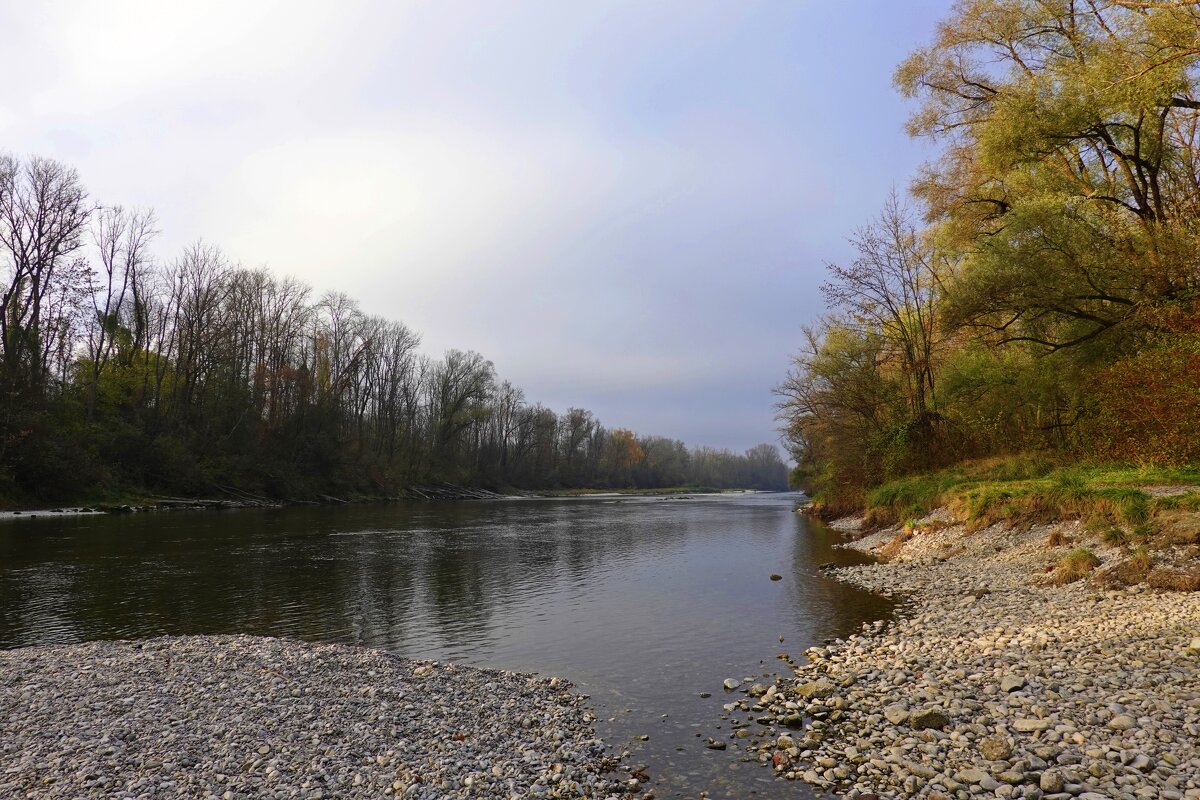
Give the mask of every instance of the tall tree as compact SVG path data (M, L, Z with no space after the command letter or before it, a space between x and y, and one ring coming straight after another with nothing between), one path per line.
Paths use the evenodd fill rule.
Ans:
M904 382L913 424L926 427L936 406L935 359L938 308L941 297L940 275L948 270L946 260L917 229L910 213L893 190L877 220L858 230L850 241L858 255L846 266L829 264L830 279L821 289L828 303L844 313L846 322L866 333L878 333L890 356L897 361Z
M914 52L896 73L900 90L923 101L909 123L911 133L945 142L942 159L928 167L915 186L946 237L963 249L961 270L950 298L951 319L989 330L999 342L1029 342L1050 351L1084 345L1118 328L1134 333L1147 327L1145 308L1190 298L1200 286L1196 255L1200 237L1200 164L1196 152L1200 130L1200 5L1189 2L1148 3L1105 0L968 0L958 3L931 45Z
M23 163L12 156L0 154L0 273L0 361L5 385L12 390L29 389L40 393L50 368L49 358L60 344L64 321L84 299L79 282L83 274L64 275L69 270L80 273L74 258L81 246L92 209L75 170L51 159L34 157Z

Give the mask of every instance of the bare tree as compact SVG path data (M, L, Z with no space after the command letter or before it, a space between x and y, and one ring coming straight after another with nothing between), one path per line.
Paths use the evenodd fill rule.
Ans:
M140 272L148 261L148 245L157 232L153 210L129 210L116 206L100 209L95 216L93 226L93 241L99 255L101 285L92 298L94 317L89 333L88 350L90 365L87 398L87 415L89 419L94 417L99 379L110 358L117 338L124 332L129 341L125 342L130 358L144 335L145 323L140 288L144 282ZM136 332L124 324L127 294L133 297L132 323Z
M941 298L939 270L946 268L938 253L920 234L913 223L911 214L893 190L877 220L857 231L850 241L859 255L847 266L829 265L831 280L821 288L830 305L842 309L849 321L865 332L879 333L886 345L894 351L908 388L908 399L913 420L923 425L936 407L935 354L938 304Z
M55 273L71 267L92 210L75 170L50 159L35 157L23 164L10 155L0 155L0 255L4 277L0 281L0 358L7 386L41 390L49 370L49 357L57 348L63 315L70 312L65 304L79 299L70 291L79 287L74 281L64 284Z

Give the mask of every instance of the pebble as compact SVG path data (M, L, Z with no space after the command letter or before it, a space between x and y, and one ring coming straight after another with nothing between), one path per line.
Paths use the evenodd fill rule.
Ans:
M770 742L753 756L781 777L802 780L825 792L848 797L920 797L948 800L995 797L1028 800L1200 800L1200 594L1100 588L1083 581L1059 587L1041 585L1037 578L1067 550L1047 547L1048 535L1055 530L1109 562L1120 556L1075 522L1014 528L1000 524L970 532L942 510L919 522L940 522L940 526L917 525L919 530L889 562L825 570L839 579L902 601L894 620L866 623L860 632L808 650L794 664L795 677L778 678L770 703L742 698L734 707L743 710L757 702L763 719L798 721L787 742ZM851 547L874 553L899 533L894 528L853 541Z
M409 660L373 649L244 636L160 638L135 642L104 642L0 651L0 797L368 798L562 797L615 798L625 791L613 770L617 765L594 734L587 702L564 681L534 675Z

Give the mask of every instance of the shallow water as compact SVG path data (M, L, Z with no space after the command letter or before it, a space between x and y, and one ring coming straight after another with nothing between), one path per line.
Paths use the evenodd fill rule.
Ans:
M816 568L823 562L853 563L860 557L831 547L837 535L794 511L797 494L748 494L670 498L531 499L443 504L410 503L266 510L17 519L0 524L0 647L165 635L243 633L364 644L408 656L562 675L593 697L599 734L614 748L632 750L632 762L646 764L659 797L690 797L705 789L711 797L812 797L801 784L776 780L769 768L740 761L742 750L706 750L706 737L726 739L721 680L786 670L776 654L801 650L889 613L890 602L827 579Z

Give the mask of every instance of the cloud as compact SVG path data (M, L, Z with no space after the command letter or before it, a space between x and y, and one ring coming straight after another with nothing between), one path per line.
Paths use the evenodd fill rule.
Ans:
M534 400L594 408L608 423L700 442L743 448L774 437L770 387L782 378L801 323L819 311L823 262L844 256L843 236L872 214L892 183L902 184L921 154L901 137L902 105L889 88L891 68L948 3L879 4L864 18L858 5L805 2L671 2L456 2L237 3L220 0L199 5L148 2L0 4L8 61L29 67L0 94L0 139L16 151L57 157L77 166L98 200L156 207L164 233L158 245L164 259L201 235L250 267L261 265L358 298L366 311L402 320L422 332L429 353L452 347L479 349Z

